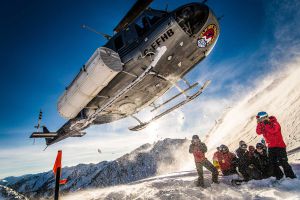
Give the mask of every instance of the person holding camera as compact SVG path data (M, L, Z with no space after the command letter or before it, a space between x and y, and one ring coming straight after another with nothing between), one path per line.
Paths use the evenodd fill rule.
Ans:
M269 156L273 170L274 170L274 174L277 180L280 180L283 176L283 174L279 166L282 166L285 176L291 178L296 178L296 177L290 165L289 166L286 150L286 145L284 142L281 131L281 127L277 120L273 115L269 117L267 113L265 112L259 112L256 117L257 119L257 124L256 131L258 135L263 135L264 139L265 139L268 150Z
M210 161L209 162L205 156L206 151L207 153L207 148L205 144L202 142L200 140L197 134L192 137L192 140L189 149L189 153L192 153L194 156L196 167L198 174L198 179L197 186L199 186L204 187L203 168L204 167L210 171L211 171L212 175L212 182L215 183L219 183L218 180L218 172L217 170Z

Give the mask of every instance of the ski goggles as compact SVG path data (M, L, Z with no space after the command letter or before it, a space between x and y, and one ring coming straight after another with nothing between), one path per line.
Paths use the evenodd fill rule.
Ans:
M221 153L222 152L226 152L230 150L226 147L224 147L220 148Z

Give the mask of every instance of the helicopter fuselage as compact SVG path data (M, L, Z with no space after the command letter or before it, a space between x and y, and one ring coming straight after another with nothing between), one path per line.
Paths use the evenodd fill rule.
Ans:
M123 65L122 71L115 76L74 118L68 120L57 132L57 136L51 139L46 140L47 146L68 137L77 136L79 132L94 124L100 124L109 123L135 114L154 102L165 93L186 74L191 70L209 54L215 45L219 35L220 30L218 21L213 12L204 4L196 3L192 3L180 7L172 12L159 11L151 9L144 11L136 20L114 35L104 46L117 52ZM142 75L153 60L157 52L157 48L165 46L166 50L155 66L132 87L126 90L126 86L134 82Z

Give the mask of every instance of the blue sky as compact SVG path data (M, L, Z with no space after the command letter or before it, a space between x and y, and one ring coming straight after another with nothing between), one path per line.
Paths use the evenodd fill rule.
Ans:
M133 135L127 129L127 122L135 123L131 120L90 128L87 136L81 139L71 139L53 147L49 150L42 152L44 141L37 141L34 147L28 137L37 121L38 112L41 107L44 113L43 123L51 130L55 131L66 121L57 114L56 104L65 87L70 83L81 67L88 59L96 49L105 43L105 39L95 34L79 28L81 24L86 24L104 33L112 34L112 30L135 1L131 0L95 1L37 1L13 0L0 7L0 47L1 69L0 77L1 93L0 103L1 107L0 120L0 163L18 161L18 165L12 167L8 164L0 167L0 177L43 171L51 168L49 164L57 149L68 149L66 161L70 166L83 162L96 162L106 159L112 159L137 146L143 142L154 141L154 137L146 137ZM290 12L291 2L252 0L234 0L220 1L212 0L207 3L214 11L217 16L225 15L220 23L221 27L221 34L213 52L188 75L189 80L197 80L212 79L213 82L203 99L211 103L200 110L206 114L194 113L190 115L207 121L206 126L194 125L195 121L187 120L192 107L187 106L180 113L186 120L179 122L179 129L174 129L174 137L180 133L182 137L192 135L195 130L204 133L213 123L225 107L230 105L232 98L238 93L246 92L254 79L272 70L272 63L268 63L268 59L277 55L271 50L278 47L277 33L280 26L279 22L285 22L284 27L288 29L289 23L294 23L294 15ZM173 1L157 0L152 3L151 7L158 9L164 9L167 3L170 10L191 1L187 0ZM102 157L98 155L88 155L97 147L97 141L106 143L110 153ZM155 135L161 138L165 137L163 131L168 130L164 123L154 127ZM294 28L290 37L298 39L299 33L298 28ZM122 138L132 140L131 145L122 145ZM30 155L31 159L20 160L20 155ZM85 152L84 156L74 153L79 152ZM94 145L89 145L92 140ZM86 146L92 146L93 150ZM289 18L289 22L284 21Z

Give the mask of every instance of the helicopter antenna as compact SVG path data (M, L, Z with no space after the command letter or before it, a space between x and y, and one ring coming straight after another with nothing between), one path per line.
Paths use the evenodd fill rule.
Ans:
M42 110L40 109L38 120L38 124L35 126L33 127L37 129L37 132L41 126L40 125L42 118Z
M167 12L168 10L168 3L166 3L165 11Z
M38 120L38 124L35 126L33 127L37 129L37 133L39 130L39 128L42 126L40 126L42 118L42 110L40 109ZM34 145L35 143L35 137L33 143Z
M204 0L200 3L204 4L209 0Z
M90 31L102 36L108 40L110 40L112 37L110 35L100 32L99 32L92 28L84 24L82 24L81 27L82 28Z

